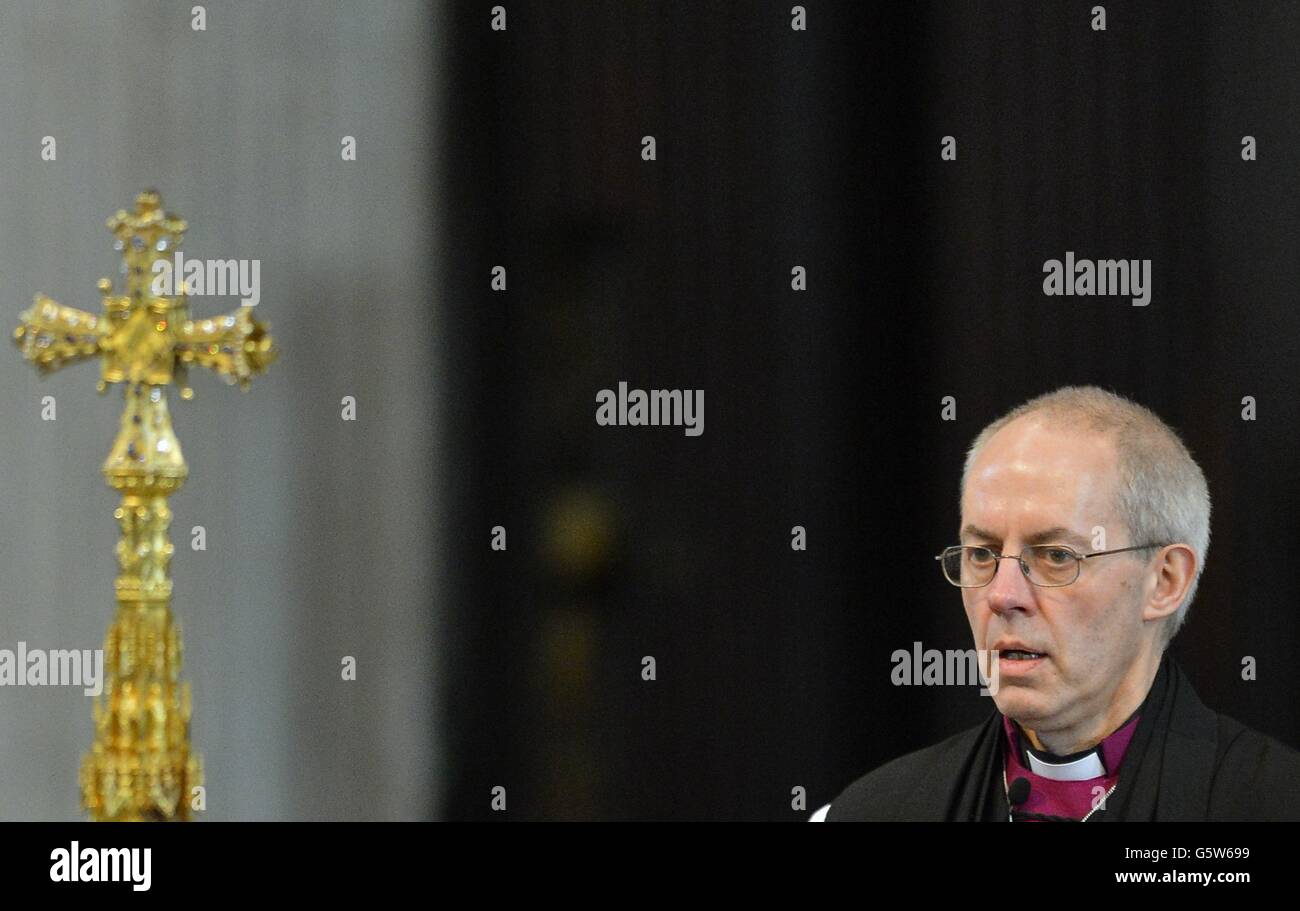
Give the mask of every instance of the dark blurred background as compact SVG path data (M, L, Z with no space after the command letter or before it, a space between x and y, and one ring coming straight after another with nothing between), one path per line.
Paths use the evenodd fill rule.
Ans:
M972 647L959 598L930 557L954 539L962 452L983 424L1031 396L1072 382L1103 385L1149 406L1181 432L1207 473L1213 499L1212 544L1198 599L1173 649L1207 704L1300 747L1297 599L1297 444L1297 109L1300 102L1300 7L1291 3L1106 3L1106 31L1092 30L1092 3L807 3L807 31L791 30L791 3L546 2L508 2L508 30L493 32L489 4L453 3L443 21L442 120L434 126L446 181L434 201L445 270L437 329L450 380L440 434L452 448L445 516L450 571L437 647L447 662L442 713L450 726L438 814L450 818L802 819L867 769L976 723L993 705L974 690L890 685L894 649ZM1042 263L1070 250L1080 258L1151 258L1154 290L1147 308L1117 297L1044 297ZM622 381L633 387L705 389L705 432L595 425L595 392ZM490 788L507 787L509 813L489 812ZM1242 656L1258 658L1259 681L1240 680ZM506 293L488 286L495 265L509 270ZM657 161L641 160L641 136L657 138ZM957 421L941 421L941 398L956 396ZM957 138L958 160L939 159L944 135ZM507 528L507 551L489 549L494 525ZM1243 396L1257 398L1258 421L1241 420ZM1241 160L1244 135L1257 138L1258 161ZM807 551L791 550L793 525L807 528ZM807 812L791 810L793 787L807 788ZM795 265L807 268L807 291L790 289ZM657 680L640 679L645 655L657 659Z

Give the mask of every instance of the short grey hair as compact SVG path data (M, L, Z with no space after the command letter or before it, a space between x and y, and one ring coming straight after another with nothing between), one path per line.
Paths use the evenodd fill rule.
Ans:
M1116 507L1135 545L1150 542L1188 544L1198 556L1197 571L1182 603L1165 623L1162 647L1166 647L1182 626L1195 595L1209 547L1211 502L1204 474L1179 436L1151 410L1097 386L1066 386L1023 403L984 428L967 451L960 490L964 494L973 463L984 445L1000 430L1020 417L1035 414L1068 425L1111 434L1116 445L1120 477Z

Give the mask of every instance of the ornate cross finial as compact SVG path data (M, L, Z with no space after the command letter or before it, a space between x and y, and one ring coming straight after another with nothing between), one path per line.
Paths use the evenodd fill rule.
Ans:
M153 294L154 261L170 257L181 242L187 223L164 211L157 191L139 193L133 212L120 211L106 222L123 257L124 294L114 296L109 278L98 281L103 309L101 316L62 305L38 293L13 336L17 346L43 375L92 356L101 358L100 392L112 384L124 383L125 406L120 429L102 469L108 484L123 496L114 514L122 532L116 551L120 567L116 582L117 614L105 640L105 688L95 704L95 741L81 768L82 803L96 821L186 820L201 803L202 766L189 744L190 690L179 678L182 652L179 625L172 621L168 497L182 486L188 471L167 410L166 387L175 383L186 400L192 396L186 371L194 363L246 389L252 376L264 371L277 354L267 326L254 319L248 305L214 319L190 320L184 282L174 297Z
M277 355L265 326L252 318L252 307L242 307L215 319L189 320L185 282L176 282L178 294L172 298L152 295L154 261L169 258L180 245L188 224L163 210L158 192L147 190L137 196L134 212L120 211L106 222L116 237L114 247L122 252L126 282L125 293L115 297L108 277L97 282L104 310L101 316L63 305L37 293L33 307L21 314L22 323L15 331L15 342L43 375L92 356L101 356L100 392L113 383L180 386L182 399L193 396L187 381L187 366L197 363L246 389L252 376L263 371Z

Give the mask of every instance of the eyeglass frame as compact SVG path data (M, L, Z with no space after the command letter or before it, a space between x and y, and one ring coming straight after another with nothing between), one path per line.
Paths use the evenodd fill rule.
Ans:
M1026 580L1031 584L1043 588L1064 587L1076 583L1081 575L1083 562L1089 558L1146 549L1171 546L1167 543L1151 543L1143 545L1138 545L1084 554L1077 553L1070 545L1061 544L1057 545L1049 544L1026 545L1018 555L1004 555L988 545L971 544L967 545L952 545L933 558L941 563L941 571L943 567L942 561L945 555L953 551L968 548L983 548L994 554L996 563L1009 558L1016 559ZM1051 584L1039 583L1030 578L1028 567L1023 558L1024 551L1034 548L1052 548L1068 552L1075 558L1076 576L1068 582ZM963 589L971 589L984 587L992 583L996 577L998 567L995 567L987 582L976 585L962 585L952 580L945 570L943 573L944 579L954 586Z

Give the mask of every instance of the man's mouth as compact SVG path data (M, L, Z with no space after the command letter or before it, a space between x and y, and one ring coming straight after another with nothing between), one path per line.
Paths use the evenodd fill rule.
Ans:
M1035 660L1041 658L1046 657L1046 654L1015 649L1003 650L999 652L999 656L1004 659L1020 661L1029 660Z

